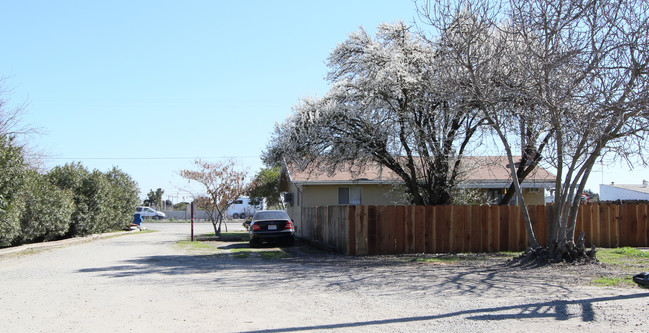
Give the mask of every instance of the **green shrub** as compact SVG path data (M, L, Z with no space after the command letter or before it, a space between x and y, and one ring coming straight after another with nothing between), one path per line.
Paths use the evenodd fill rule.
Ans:
M61 189L68 190L73 193L74 205L75 209L72 215L68 236L81 236L94 233L98 233L127 228L132 218L135 208L139 201L137 185L130 176L115 167L107 173L103 173L97 170L90 172L79 163L72 163L61 167L57 166L48 173L48 178Z
M13 138L4 135L0 135L0 246L5 246L13 244L18 237L20 230L19 220L21 211L24 204L21 199L20 194L24 185L27 167L23 159L23 155L22 148L14 144Z
M74 212L74 204L71 192L62 190L48 181L45 176L39 174L32 170L29 175L24 191L23 197L25 205L20 218L20 234L19 238L21 243L55 240L63 237L69 230L72 213Z
M115 167L106 174L106 178L110 186L108 201L110 207L112 220L109 222L108 229L113 230L127 228L132 220L135 209L139 202L137 183L127 174Z
M95 169L83 182L81 190L84 202L87 208L87 218L76 225L78 235L85 235L95 233L101 233L108 230L112 220L111 216L112 212L110 208L110 186L104 174Z
M47 177L51 182L62 190L71 191L74 204L74 210L71 217L70 226L66 235L68 237L72 237L84 234L87 229L85 226L88 221L89 215L89 208L82 190L84 185L84 180L89 177L89 171L79 163L70 163L63 166L57 166L48 172Z
M137 185L128 175L115 167L105 174L97 170L90 172L78 162L55 167L45 175L40 174L25 163L22 148L14 143L12 137L0 134L0 247L32 242L78 236L126 228L131 220L135 207L139 201Z

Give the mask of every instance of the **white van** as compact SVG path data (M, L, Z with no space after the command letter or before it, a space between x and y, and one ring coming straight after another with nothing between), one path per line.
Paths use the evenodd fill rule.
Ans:
M227 217L235 219L244 219L247 217L251 216L258 210L263 210L263 199L260 204L256 205L251 205L251 199L247 197L241 197L235 201L232 205L228 207L227 212Z

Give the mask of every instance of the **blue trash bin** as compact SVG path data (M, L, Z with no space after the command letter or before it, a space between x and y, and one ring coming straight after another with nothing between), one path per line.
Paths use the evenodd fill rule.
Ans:
M142 218L141 214L134 214L133 224L135 224L139 226L142 222Z

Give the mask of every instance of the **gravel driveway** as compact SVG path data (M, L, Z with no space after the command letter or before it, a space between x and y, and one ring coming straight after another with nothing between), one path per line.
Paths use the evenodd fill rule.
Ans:
M181 332L187 331L240 332L264 331L270 332L332 331L355 332L447 332L589 330L594 332L627 331L649 331L649 290L634 288L608 288L577 285L578 270L506 268L501 262L418 263L403 257L344 257L299 246L288 249L286 256L274 248L261 249L257 252L236 252L246 244L213 242L213 249L184 248L176 241L189 238L189 224L150 224L146 225L157 232L131 234L82 242L68 243L43 250L10 253L0 249L0 332L53 332L68 331L83 332L148 331ZM197 224L196 234L211 231L211 224Z

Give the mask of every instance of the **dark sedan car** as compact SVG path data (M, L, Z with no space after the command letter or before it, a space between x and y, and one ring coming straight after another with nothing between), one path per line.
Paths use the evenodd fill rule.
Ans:
M249 232L250 236L250 246L255 247L265 242L280 242L287 245L294 245L294 227L290 218L286 212L281 210L267 210L265 211L259 211L255 213L250 224Z

